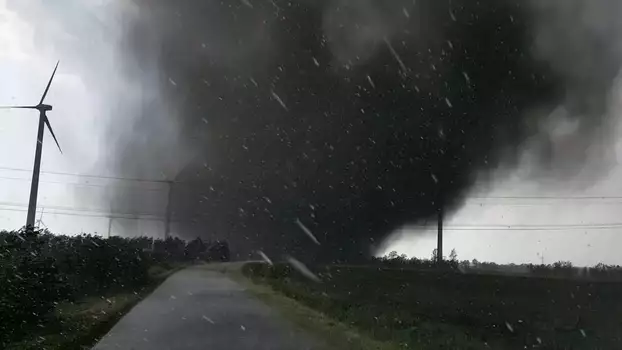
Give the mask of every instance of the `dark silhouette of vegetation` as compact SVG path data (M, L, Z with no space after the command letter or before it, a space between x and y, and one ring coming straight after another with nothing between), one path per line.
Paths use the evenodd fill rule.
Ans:
M134 293L150 283L149 269L160 265L165 269L173 264L184 263L205 259L208 245L199 239L187 243L177 238L158 240L143 237L139 238L103 237L88 235L83 235L72 237L54 235L47 231L25 230L14 232L0 231L0 348L5 348L9 343L19 340L37 330L42 328L51 316L51 312L59 303L76 301L93 296L101 297L106 294L130 292Z
M228 243L225 241L218 241L208 247L207 252L206 260L211 261L218 261L225 262L230 261L230 251Z
M393 253L384 258L378 258L365 265L333 265L307 266L321 281L313 280L293 266L281 262L271 266L265 263L253 263L243 266L243 273L255 282L269 285L276 291L309 306L338 321L354 326L378 340L394 342L397 346L407 349L517 349L529 348L550 349L607 349L622 348L622 341L619 336L619 323L611 322L611 318L622 306L619 296L622 292L622 283L609 281L599 282L592 279L566 278L576 269L571 264L563 262L543 267L546 272L530 271L528 266L523 266L528 275L517 275L481 270L501 264L459 261L456 252L440 266L432 260L412 259ZM590 271L611 276L621 273L619 268L600 265ZM475 271L471 273L462 272L464 264Z
M453 248L449 256L449 259L445 259L440 266L436 260L436 249L434 249L430 259L409 258L404 254L400 255L395 251L391 252L384 257L379 257L371 258L370 263L390 267L397 267L421 269L430 269L442 267L447 268L465 273L494 274L499 274L532 277L557 278L579 279L595 281L622 281L622 267L618 265L608 265L600 263L592 267L575 267L570 261L559 261L552 264L499 264L492 262L481 262L476 259L471 261L465 260L459 261L457 251Z

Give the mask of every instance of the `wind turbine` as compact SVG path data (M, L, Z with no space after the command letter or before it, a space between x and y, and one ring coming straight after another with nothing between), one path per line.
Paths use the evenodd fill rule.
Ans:
M32 179L31 186L26 225L27 228L34 228L36 211L41 159L43 142L44 130L46 125L62 155L62 151L46 114L47 111L51 111L54 107L43 103L48 92L58 67L59 63L58 61L55 68L38 105L34 106L2 106L0 109L34 109L39 111L39 119L35 157Z

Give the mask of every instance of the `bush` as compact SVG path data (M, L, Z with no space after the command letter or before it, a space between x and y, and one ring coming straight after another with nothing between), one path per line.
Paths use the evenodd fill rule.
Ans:
M17 340L31 332L44 322L57 303L64 301L71 301L87 295L100 295L114 288L126 289L145 285L148 280L148 268L151 263L150 257L141 250L136 241L120 238L104 239L100 237L86 235L75 237L55 236L46 231L22 230L18 232L0 232L0 348L4 348L8 342Z
M54 306L55 302L66 297L68 291L59 274L53 259L43 254L45 240L34 231L25 231L15 234L2 233L0 240L0 299L0 345L4 346L8 342L16 339L28 333L31 328L41 322L43 318Z
M165 240L156 240L144 237L131 239L118 237L104 238L91 235L82 235L75 237L54 235L49 232L29 229L16 232L0 231L0 348L5 348L9 342L19 340L25 335L31 333L49 318L50 312L59 302L72 301L89 296L101 296L108 293L120 291L131 291L145 286L149 281L149 269L154 266L166 266L175 263L192 261L212 255L214 260L229 260L229 250L227 242L205 243L198 238L188 243L178 238L169 238Z

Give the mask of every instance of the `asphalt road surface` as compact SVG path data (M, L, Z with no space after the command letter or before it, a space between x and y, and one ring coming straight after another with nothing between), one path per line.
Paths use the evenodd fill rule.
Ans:
M178 272L169 278L149 296L136 306L116 324L106 336L95 346L92 350L190 350L229 349L233 350L258 349L284 350L295 349L322 349L319 342L298 330L282 318L278 313L245 292L244 288L221 273L207 270L200 267L193 267Z

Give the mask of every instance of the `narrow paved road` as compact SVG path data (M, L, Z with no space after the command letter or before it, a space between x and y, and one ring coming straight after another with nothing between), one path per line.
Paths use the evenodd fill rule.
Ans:
M257 349L285 350L294 349L321 349L318 342L297 330L283 319L274 311L245 292L244 288L221 273L210 271L200 267L193 267L181 271L170 277L148 297L141 302L119 321L103 339L92 350L190 350L229 349L234 350Z

